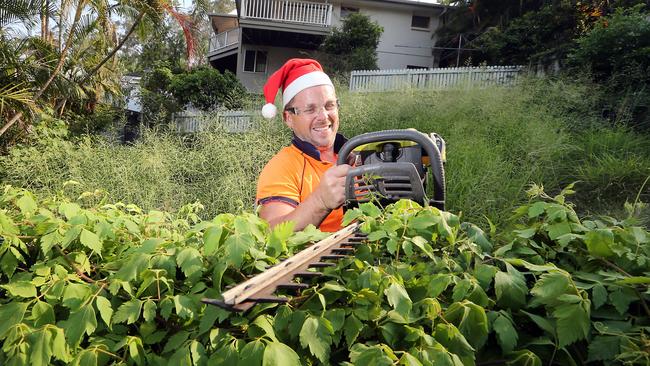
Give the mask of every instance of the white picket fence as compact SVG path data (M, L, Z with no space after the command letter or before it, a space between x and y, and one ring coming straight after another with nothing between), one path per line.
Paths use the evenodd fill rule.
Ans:
M523 71L523 66L493 66L489 67L470 67L423 69L377 70L351 71L349 89L353 92L377 92L408 89L422 89L439 90L459 88L481 88L496 85L501 85L505 86L512 85L517 81Z
M209 112L197 110L188 110L173 114L173 120L176 126L177 133L194 133L220 129L226 132L235 133L240 133L248 131L254 127L253 112L247 111L223 111Z

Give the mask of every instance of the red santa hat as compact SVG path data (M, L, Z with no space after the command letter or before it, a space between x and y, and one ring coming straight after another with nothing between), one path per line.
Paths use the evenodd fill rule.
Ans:
M277 109L274 104L275 98L279 89L282 88L282 103L283 109L291 99L301 91L312 86L325 85L333 86L331 80L323 71L322 67L318 61L311 59L299 59L295 58L289 60L279 69L270 76L264 87L264 93L267 104L262 109L262 114L265 118L270 119L276 115Z

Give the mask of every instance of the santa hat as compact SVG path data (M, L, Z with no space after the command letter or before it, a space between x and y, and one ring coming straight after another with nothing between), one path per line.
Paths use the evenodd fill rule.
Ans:
M282 88L282 103L283 109L291 99L301 91L307 88L320 85L333 85L329 77L323 71L322 67L317 60L309 59L289 59L283 66L270 76L265 85L263 90L267 104L262 108L262 114L265 118L270 119L276 115L277 109L274 103L276 95L279 89Z

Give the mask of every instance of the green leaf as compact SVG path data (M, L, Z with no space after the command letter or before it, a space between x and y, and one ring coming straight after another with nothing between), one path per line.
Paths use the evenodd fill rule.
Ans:
M126 322L128 324L133 324L139 319L142 306L142 301L138 299L132 299L120 305L118 309L115 313L113 317L113 322L114 324Z
M88 230L84 229L81 231L80 240L81 244L89 248L98 254L101 254L102 247L102 243L98 236L94 233Z
M528 217L530 218L534 218L544 213L547 204L544 202L536 202L530 206L528 210Z
M69 344L74 347L78 346L85 333L89 336L93 334L97 326L97 321L94 307L90 306L84 306L75 312L72 312L66 322L65 333Z
M181 330L170 337L165 345L163 349L163 354L171 352L179 348L184 342L188 340L190 333L186 331Z
M469 357L473 360L474 359L475 351L458 329L452 324L439 323L436 326L434 335L435 339L452 353L456 354L462 358Z
M228 237L225 242L226 250L225 254L227 263L231 264L234 268L240 268L243 261L245 255L252 246L254 246L254 241L253 237L249 234L243 234L237 233Z
M270 255L276 256L281 254L287 252L287 242L289 238L293 235L295 224L293 221L286 221L279 224L274 227L268 240L268 248L272 249Z
M545 318L522 310L520 311L525 314L533 320L540 328L544 330L550 335L554 338L556 337L556 333L555 328L551 322Z
M427 241L427 240L420 236L416 236L412 238L409 240L424 252L429 258L433 259L435 258L433 252L433 250L431 246Z
M368 234L367 239L369 241L377 241L384 238L388 238L388 235L385 230L376 230L378 231L374 231Z
M504 354L512 352L516 347L518 338L518 334L512 323L511 319L509 317L502 314L498 314L493 324L493 328L496 333L498 342L502 349Z
M384 291L389 303L395 310L399 314L403 317L407 318L411 310L412 306L412 302L408 294L402 285L394 282Z
M126 281L131 281L136 279L141 272L149 267L149 258L152 256L145 254L135 254L130 257L126 263L121 266L121 267L115 275L116 278Z
M186 366L192 366L192 363L190 351L188 345L182 347L177 349L174 353L169 360L169 365Z
M109 300L102 296L96 296L96 305L102 319L107 326L111 327L111 318L113 314L113 310L111 304Z
M92 348L90 349L83 350L79 352L73 361L72 366L98 366L98 357L97 353L100 352Z
M54 245L62 241L63 238L56 230L48 234L44 235L40 238L41 248L42 251L44 255L47 255L51 250Z
M304 322L299 335L301 344L303 348L309 347L311 354L318 358L321 362L326 363L329 357L330 346L334 332L330 323L326 318L309 316Z
M422 366L423 364L415 357L409 353L408 352L404 352L403 356L401 357L399 361L399 365L410 366Z
M590 320L589 301L587 300L581 303L561 305L556 308L553 312L553 315L557 320L558 347L563 347L582 339L584 339L588 336L591 323Z
M363 328L363 324L354 314L350 314L345 322L343 329L346 341L348 348L352 346Z
M275 332L273 328L273 319L270 315L266 314L265 315L261 315L256 318L252 323L262 329L265 335L269 337L271 341L278 342L278 340L276 337Z
M204 255L209 256L213 254L217 251L221 244L221 239L223 230L222 226L212 226L205 230L203 237L204 245Z
M37 301L32 308L31 313L32 311L32 317L35 321L34 322L34 327L39 327L46 324L55 324L55 318L53 306L48 303L41 301Z
M620 348L621 338L617 336L596 336L590 341L588 348L588 362L595 361L614 360L621 352Z
M608 294L610 301L615 307L619 314L624 315L628 310L630 304L635 301L639 299L633 289L627 288L620 288Z
M606 303L607 299L608 293L606 289L602 284L598 283L592 288L592 302L595 310L599 308Z
M500 271L495 274L495 291L497 299L499 303L516 311L526 303L526 297L528 290L524 276L521 273L508 263L506 263L507 272L502 272Z
M361 344L357 344L352 347L350 354L350 359L353 365L358 366L390 366L394 365L394 361L384 352L384 348L378 345L368 346Z
M156 307L157 309L155 302L151 299L149 299L145 301L143 310L142 315L146 322L150 322L154 320L156 315Z
M29 303L15 302L11 302L9 303L0 305L0 319L3 319L0 322L0 339L4 338L4 334L11 328L20 323L23 319Z
M477 263L474 269L474 275L479 282L483 289L488 289L493 279L498 271L498 268L494 266Z
M260 340L255 340L250 342L244 346L241 352L241 358L239 361L238 365L245 366L251 365L252 366L256 366L261 365L263 361L265 348L264 343Z
M54 334L54 340L53 338L52 348L53 356L57 359L66 363L70 361L71 357L66 346L64 330L60 328L56 327L56 329L49 328Z
M174 302L176 314L180 317L185 319L189 319L193 318L196 312L196 307L194 302L191 297L184 295L175 295L174 298Z
M488 335L488 322L487 317L483 308L469 301L464 301L451 304L444 314L444 319L454 324L473 348L477 350L481 348L486 342Z
M300 359L294 350L282 343L276 342L269 342L264 350L262 366L301 366Z
M49 365L53 353L52 346L52 333L46 328L41 328L41 329L29 335L30 351L30 364L36 366L44 366Z
M556 271L545 273L541 275L531 290L531 294L535 297L537 302L544 304L553 304L557 302L557 298L568 291L570 283L568 275L564 272Z
M16 201L16 204L19 208L23 214L31 214L35 212L37 210L38 206L31 193L26 193L25 195L20 198Z
M342 329L345 321L345 309L330 309L325 312L325 318L330 321L333 331L337 332Z
M75 203L63 202L59 207L59 212L63 214L68 219L70 219L78 214L81 209L79 205Z
M359 207L364 214L369 217L376 218L380 216L381 216L382 212L381 211L378 207L376 207L374 203L370 202L359 205Z
M0 286L5 289L13 296L25 298L32 298L37 296L36 288L31 282L27 281L18 281L7 284Z
M627 278L624 278L626 279L616 281L615 283L619 285L637 285L639 284L646 285L650 284L650 277L642 276L631 276Z
M532 366L541 366L543 365L541 360L536 354L531 351L527 350L521 350L512 353L508 355L509 361L506 365L511 365Z
M81 225L77 225L70 227L66 232L61 243L61 247L65 249L71 243L78 238L83 228Z
M610 229L597 229L588 232L585 236L584 240L588 250L591 255L599 257L609 257L615 255L611 248L614 243L614 235Z
M192 247L186 247L179 252L176 257L176 261L178 265L184 273L186 277L193 277L193 275L202 273L203 265L203 258L199 251Z
M563 235L571 233L571 228L568 222L562 222L554 224L548 226L547 229L549 237L551 240L555 240L559 237Z
M427 295L433 298L437 297L451 284L453 279L453 275L449 274L435 274L432 278L427 286Z

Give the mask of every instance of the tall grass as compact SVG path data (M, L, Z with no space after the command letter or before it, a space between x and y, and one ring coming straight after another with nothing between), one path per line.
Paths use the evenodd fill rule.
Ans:
M436 132L445 138L448 147L446 168L448 210L462 212L465 219L479 223L487 218L494 222L502 221L511 214L509 210L526 198L524 192L530 183L543 184L548 192L558 191L566 184L578 180L579 199L597 212L605 212L614 205L618 207L638 191L650 168L650 147L645 137L626 130L603 127L599 120L587 87L562 81L529 81L512 88L426 92L408 90L392 93L349 93L339 88L341 131L349 137L365 132L401 128L414 128L423 132ZM133 146L121 146L96 138L85 138L72 142L56 138L43 139L43 143L14 148L9 155L0 159L0 179L5 183L25 187L44 194L62 189L64 180L75 180L81 184L65 188L72 194L100 189L96 199L134 203L148 209L178 210L183 204L199 201L205 206L203 217L211 217L218 213L252 210L258 173L270 157L290 142L290 133L278 118L273 121L256 120L256 129L244 134L229 134L219 130L188 136L150 132ZM650 198L643 192L642 199Z

